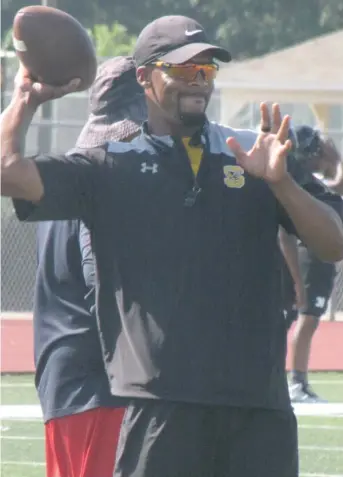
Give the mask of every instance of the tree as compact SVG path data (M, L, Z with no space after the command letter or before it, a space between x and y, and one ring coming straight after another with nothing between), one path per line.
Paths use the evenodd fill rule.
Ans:
M98 57L111 57L131 54L137 37L128 34L127 29L122 25L116 22L109 27L105 24L96 24L89 32L94 41Z
M343 28L343 4L341 0L293 0L265 0L257 2L253 0L237 0L228 2L224 0L211 0L211 4L199 0L199 5L203 12L212 13L218 27L216 33L217 39L231 50L234 58L242 58L252 56L257 56L289 46L329 32Z
M3 41L2 42L2 49L5 51L12 51L14 50L13 46L12 33L12 28L5 32Z
M235 59L243 58L260 55L298 43L319 35L343 28L343 0L229 0L160 0L146 0L142 3L135 0L127 0L113 3L113 0L82 0L82 9L79 1L71 0L58 0L58 6L74 16L87 28L92 28L97 24L107 25L111 31L113 23L124 25L129 36L137 35L144 26L153 19L166 14L181 14L196 18L208 31L211 37L230 49ZM2 33L9 29L16 10L31 3L30 0L3 0L2 9ZM118 31L118 36L111 34L116 40L121 37Z

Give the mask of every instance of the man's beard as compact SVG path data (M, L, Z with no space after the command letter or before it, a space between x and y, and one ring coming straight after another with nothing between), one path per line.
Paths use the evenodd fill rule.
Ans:
M178 117L181 122L184 126L189 128L200 127L205 123L206 117L205 111L207 110L208 100L205 96L201 98L206 102L204 106L203 111L182 111L181 105L182 103L182 95L179 95L178 100Z
M179 114L179 118L182 123L185 127L190 127L190 128L203 126L204 123L206 119L206 115L205 112L201 113L189 113L185 112Z

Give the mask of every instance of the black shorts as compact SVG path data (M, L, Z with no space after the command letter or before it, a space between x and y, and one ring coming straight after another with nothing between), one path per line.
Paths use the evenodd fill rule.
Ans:
M293 411L278 411L217 406L207 406L152 400L140 400L131 403L127 408L122 425L117 451L117 460L114 477L276 477L298 477L297 423Z
M299 313L319 318L325 314L332 291L334 286L334 282L336 274L336 268L334 264L323 262L316 257L313 253L304 246L300 244L299 249L299 257L302 277L306 292L307 300L307 305L299 309Z

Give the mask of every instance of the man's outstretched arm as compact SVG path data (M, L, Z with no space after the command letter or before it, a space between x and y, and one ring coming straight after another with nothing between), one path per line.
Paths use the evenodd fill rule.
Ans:
M29 158L24 156L25 139L29 126L36 111L40 104L50 99L55 99L73 91L78 84L71 82L68 86L58 88L32 82L25 71L21 68L17 75L15 89L11 103L1 116L1 131L0 135L1 143L2 195L12 197L18 219L24 221L36 221L77 219L90 220L93 212L92 207L98 184L103 183L104 167L106 160L106 152L105 148L87 151L82 154L61 155L45 154Z
M37 168L33 160L23 157L26 133L35 113L36 108L28 104L24 96L16 90L11 103L1 116L1 195L30 201L37 202L43 197L43 185Z
M25 139L34 115L40 105L49 100L57 98L74 91L79 83L75 81L66 86L56 88L50 86L33 83L25 69L21 66L16 78L14 93L10 104L6 109L1 116L1 130L0 134L1 154L1 193L2 195L34 202L39 202L44 193L44 189L40 174L33 160L24 156Z

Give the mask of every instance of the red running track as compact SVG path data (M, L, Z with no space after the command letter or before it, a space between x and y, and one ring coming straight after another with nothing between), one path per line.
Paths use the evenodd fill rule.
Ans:
M32 319L22 318L17 314L12 318L1 319L1 373L21 373L34 371L33 352L33 342ZM343 338L343 322L322 322L314 337L310 365L311 371L343 371L343 355L342 348ZM288 358L287 367L289 362Z

